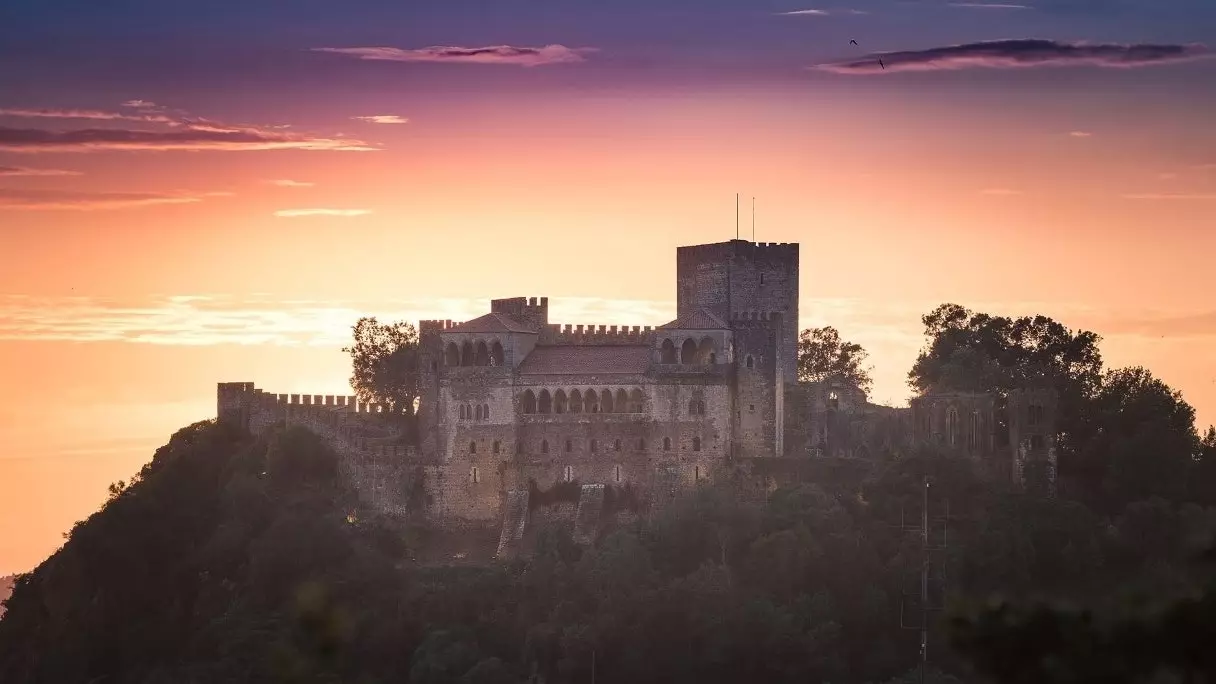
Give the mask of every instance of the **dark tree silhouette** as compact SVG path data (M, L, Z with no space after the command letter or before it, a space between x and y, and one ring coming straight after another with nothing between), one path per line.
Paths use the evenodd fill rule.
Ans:
M799 335L797 366L799 382L818 382L834 378L839 378L857 386L868 393L872 386L871 367L863 366L868 354L861 345L841 340L837 329L830 327L804 329Z
M342 349L351 355L352 363L351 385L360 401L381 403L387 406L390 413L412 417L419 394L419 338L415 326L406 322L381 323L374 317L362 317L353 326L354 345Z

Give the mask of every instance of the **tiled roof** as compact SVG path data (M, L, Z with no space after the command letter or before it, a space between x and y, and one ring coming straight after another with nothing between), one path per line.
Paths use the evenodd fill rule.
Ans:
M478 333L506 332L523 333L536 333L536 331L503 314L492 312L450 328L443 332Z
M650 346L616 345L592 346L560 345L536 346L519 367L519 374L524 375L604 374L645 374L649 368L651 360L651 350Z
M715 330L728 329L727 324L710 312L702 308L659 327L659 329L708 330Z

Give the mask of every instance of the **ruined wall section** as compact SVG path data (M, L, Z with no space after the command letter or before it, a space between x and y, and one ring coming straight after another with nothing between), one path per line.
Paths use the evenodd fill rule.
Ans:
M997 424L996 397L987 393L951 392L938 392L911 399L912 419L917 441L938 446L988 463L993 461Z
M1006 412L1008 424L1010 452L1009 457L1010 477L1015 484L1026 486L1044 486L1054 490L1056 479L1057 458L1056 449L1056 427L1058 407L1058 393L1051 389L1027 389L1011 391L1007 397Z

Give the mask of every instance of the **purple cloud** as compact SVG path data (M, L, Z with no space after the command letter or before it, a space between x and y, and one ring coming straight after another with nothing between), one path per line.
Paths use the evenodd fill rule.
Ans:
M315 48L312 51L350 55L363 60L413 62L439 62L518 65L527 67L562 63L573 63L585 61L583 55L595 51L595 48L572 48L557 44L540 47L522 47L503 45L471 48L448 46L433 46L416 49L405 49L390 47L360 47L338 48L329 47Z
M38 129L21 129L0 127L0 150L18 152L78 152L104 150L203 150L236 151L290 149L348 151L373 151L377 149L357 140L323 138L250 128L191 127L185 130L154 131L119 129L87 129L64 131L53 131Z
M862 58L817 65L819 70L850 74L865 74L904 71L952 70L975 67L1006 68L1050 66L1089 66L1127 68L1188 61L1210 56L1208 49L1202 45L1137 44L1133 45L1070 43L1039 39L1013 39L979 42L919 50L870 54Z

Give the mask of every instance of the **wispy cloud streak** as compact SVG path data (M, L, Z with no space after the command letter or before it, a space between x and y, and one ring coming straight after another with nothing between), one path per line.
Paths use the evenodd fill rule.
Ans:
M0 188L0 210L57 210L80 211L111 210L134 208L157 205L190 204L201 202L205 197L225 194L227 193L179 193L175 194L124 192L88 192L29 190L16 190Z
M405 49L393 47L329 47L313 48L313 51L349 55L363 60L409 62L436 62L515 65L531 67L545 65L583 62L585 55L597 50L593 48L573 48L558 44L539 47L525 47L504 45L479 47L433 46L415 49Z
M844 15L865 15L870 13L867 11L849 8L837 9L813 9L804 9L775 13L779 16L821 16Z
M275 180L267 181L271 184L280 187L295 188L312 187L315 185L313 182L299 181L288 179L279 179Z
M1216 200L1216 193L1194 193L1190 194L1184 193L1136 193L1134 194L1124 194L1123 197L1127 199L1140 200L1171 200L1194 201L1211 201Z
M815 69L846 74L862 74L910 71L954 70L969 68L1021 68L1051 66L1085 66L1115 68L1128 68L1188 61L1212 56L1204 45L1131 44L1106 44L1072 43L1038 39L1015 39L978 42L918 50L869 54L865 57L817 65Z
M77 176L84 175L78 171L58 169L37 168L10 166L0 166L0 177L50 177Z
M407 124L409 119L395 115L371 115L369 116L360 116L352 117L353 119L376 124Z
M1030 6L1022 4L994 3L953 2L949 5L953 7L981 9L1030 9Z
M346 209L324 208L307 208L305 209L293 209L281 210L274 212L274 216L287 218L296 217L323 216L352 217L361 216L371 214L373 211L366 209Z

